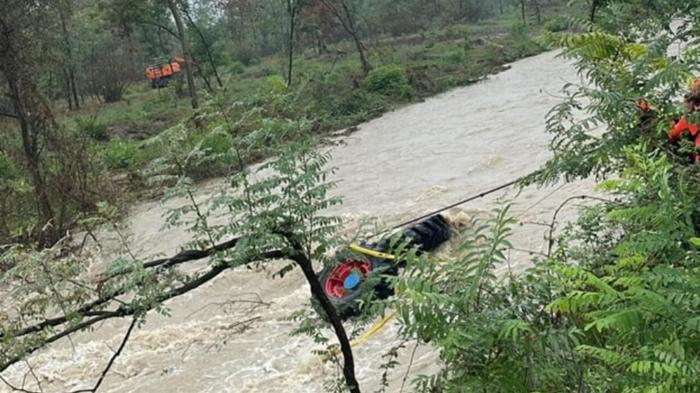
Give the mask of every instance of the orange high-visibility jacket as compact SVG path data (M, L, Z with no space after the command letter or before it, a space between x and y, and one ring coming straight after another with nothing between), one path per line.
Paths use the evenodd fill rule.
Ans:
M163 77L166 77L172 75L173 72L171 67L170 64L166 64L161 67L161 73Z
M694 143L697 148L700 148L700 132L699 134L700 127L696 124L688 122L684 115L674 126L669 133L669 137L672 141L676 141L680 139L683 133L688 132L693 139ZM694 158L694 163L700 163L700 155L696 154Z
M145 74L146 76L149 80L153 80L156 79L155 71L153 67L149 66L146 70Z

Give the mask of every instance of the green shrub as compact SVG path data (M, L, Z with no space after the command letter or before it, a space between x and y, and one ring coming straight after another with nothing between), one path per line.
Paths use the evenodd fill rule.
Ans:
M109 139L108 132L108 124L105 122L97 118L97 116L92 116L90 117L79 117L75 119L79 134L80 133L86 135L95 140L101 141L105 141Z
M457 24L459 25L448 26L444 31L444 35L448 37L461 37L475 34L474 33L474 29L469 25Z
M526 36L528 33L528 26L524 23L522 21L518 21L513 23L510 27L510 36L515 38L522 37Z
M177 96L182 97L186 95L187 93L185 85L185 81L184 77L180 76L178 77L172 78L169 83L170 86L172 86Z
M8 197L10 193L14 186L15 181L19 175L15 162L9 157L1 152L0 153L0 190L4 195L4 197ZM4 214L1 210L0 214Z
M476 46L477 46L477 41L472 37L474 36L466 36L461 46L464 52L468 51L472 49Z
M556 16L545 23L543 27L545 31L554 32L559 32L564 31L568 29L568 22L564 17L560 16Z
M534 40L527 36L523 36L514 40L508 50L506 54L506 61L514 61L526 57L538 54L543 51L543 47Z
M265 88L274 94L284 94L287 89L287 85L283 77L278 75L271 75L265 79Z
M364 91L359 90L354 92L350 95L340 99L338 105L334 114L341 115L345 115L345 116L367 111L371 111L374 107L381 106L383 100L382 100L381 96Z
M529 33L528 27L521 22L518 22L511 25L510 34L504 38L504 61L509 62L537 54L542 52L544 48L533 38L533 34Z
M142 112L144 118L149 113L155 112L176 104L176 96L171 92L167 90L163 90L158 94L144 101L142 105ZM176 80L181 78L176 78L170 82L177 84ZM182 86L184 89L184 80L181 80Z
M233 138L227 133L216 128L213 132L209 133L202 138L201 145L201 149L206 151L210 154L219 155L223 154L229 151L233 145Z
M249 66L256 63L259 60L257 52L252 45L241 45L243 46L238 46L234 49L233 54L233 58L240 62L245 66Z
M232 74L237 75L238 75L242 74L245 70L245 66L239 61L235 61L230 65L229 70Z
M370 72L364 82L364 86L367 91L393 97L404 99L409 99L413 97L415 93L414 89L408 84L405 74L404 69L396 65L386 65L375 69Z
M15 170L15 165L13 161L6 155L0 152L0 179L5 179L11 177Z
M465 51L461 49L455 49L448 52L447 53L446 58L448 62L455 64L460 64L464 62L466 58Z
M104 158L107 166L112 169L133 169L140 161L139 156L141 155L137 144L133 143L128 143L114 139L108 144L104 152Z

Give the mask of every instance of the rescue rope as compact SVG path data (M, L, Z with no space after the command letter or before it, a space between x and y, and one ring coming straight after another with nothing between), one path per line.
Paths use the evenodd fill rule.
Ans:
M449 205L412 219L393 226L390 230L395 230L428 218L451 209L502 190L521 182L528 177L538 174L542 170L538 170L509 182L482 192L476 195L471 196ZM360 336L351 342L351 346L354 348L363 344L373 336L384 328L388 322L398 315L398 311L395 311L385 316L374 324ZM395 260L395 256L385 253L380 252L355 244L350 244L350 250L360 253L389 260Z
M359 346L366 342L369 338L377 333L393 318L398 315L398 311L393 311L393 312L385 316L364 333L360 336L351 342L351 346L353 347Z
M394 311L388 314L378 321L371 327L361 335L355 339L351 341L351 347L355 348L363 344L367 341L374 335L383 329L388 322L398 315L398 311ZM335 348L330 351L333 355L340 355L340 348Z
M512 186L523 181L525 178L539 174L542 170L538 170L526 175L522 176L516 179L478 194L469 197L449 205L430 212L420 216L393 226L390 230L395 230L428 218L451 209L462 205L477 199L479 199Z
M367 255L369 256L387 260L394 260L397 258L391 254L385 253L371 249L353 243L349 247L349 249L360 254Z

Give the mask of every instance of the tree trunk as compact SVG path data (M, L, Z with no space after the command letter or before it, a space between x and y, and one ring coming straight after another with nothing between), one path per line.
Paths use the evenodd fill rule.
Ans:
M205 84L206 88L209 93L213 93L214 91L209 81L196 59L192 59L194 60L194 64L203 80Z
M440 15L442 11L440 1L438 0L434 0L432 1L433 7L434 16L438 16Z
M23 131L23 144L28 167L33 182L36 201L40 219L38 223L39 244L43 247L48 247L54 244L58 240L57 231L58 224L55 220L55 215L47 191L47 187L40 168L40 155L36 152L32 152L30 146L25 138L26 132Z
M190 51L189 43L181 16L181 15L175 0L168 0L168 5L174 18L178 33L181 46L185 60L185 70L188 87L188 91L191 98L192 109L197 110L199 106L193 74L192 65L191 66L192 59Z
M69 103L69 109L80 109L80 104L78 100L77 88L75 81L75 74L73 62L72 44L66 22L67 16L65 12L64 6L60 5L58 7L62 36L65 48L67 60L66 65L67 90L66 91ZM69 5L66 3L65 8L69 10ZM73 105L70 103L72 94Z
M597 0L591 0L590 15L590 20L591 22L595 22L595 18L597 9L599 5L599 1Z
M366 58L364 47L361 41L356 33L353 33L352 36L359 55L362 66L363 71L365 75L368 74L372 67Z
M319 58L324 51L322 47L322 39L320 31L316 29L313 36L314 40L314 43L316 54Z
M527 24L526 18L526 14L525 3L526 0L521 0L521 11L522 19L524 24Z
M8 209L7 206L7 199L3 197L0 201L0 242L5 242L10 236L10 231L8 223L6 218Z
M71 91L73 96L73 100L77 109L80 109L79 95L78 94L76 82L75 73L72 66L70 67L69 68L69 78L71 82Z
M541 14L539 5L538 0L532 0L533 5L534 5L536 16L537 24L541 24Z
M294 38L296 22L297 2L299 0L287 0L287 10L289 18L289 25L288 48L288 59L287 82L287 86L291 87L292 83L293 63Z
M18 87L15 83L11 83L8 78L8 86L10 86L10 93L20 124L20 129L23 149L28 170L29 170L34 190L38 215L39 219L38 224L39 244L43 247L48 247L54 244L58 239L58 230L54 212L48 193L46 183L41 170L40 135L39 126L29 117L35 114L29 115L23 106Z
M11 100L16 117L19 123L24 155L34 188L38 219L39 243L41 247L48 247L54 244L58 239L59 230L56 226L54 211L51 205L46 183L41 170L41 140L49 138L49 134L57 127L55 120L48 104L31 78L31 71L28 64L23 63L20 51L23 46L21 40L17 35L21 33L0 16L0 68L6 80L8 89L7 94Z
M73 111L73 104L71 91L70 80L68 71L65 67L63 71L64 88L63 95L64 95L66 99L68 104L69 110Z
M372 68L366 57L364 47L355 26L354 19L350 10L345 0L322 0L323 4L333 13L346 31L346 32L352 37L359 55L363 71L366 75ZM341 11L334 2L337 1L342 9Z
M355 28L354 20L348 7L345 0L341 0L342 6L344 10L346 18L348 23L349 31L354 41L359 54L364 74L368 74L371 69L371 66L367 60L365 54L364 46L363 45Z
M3 67L9 89L12 102L20 124L20 130L24 155L31 178L33 184L38 217L39 242L41 246L46 247L53 245L58 239L54 212L49 198L46 184L41 169L40 130L36 120L32 120L30 116L37 116L38 113L27 113L34 110L25 107L30 100L22 99L18 84L23 82L11 80L13 74ZM20 89L30 95L34 89L30 87L29 89ZM23 85L29 84L25 79Z
M296 254L292 258L299 266L302 270L310 286L312 294L318 301L332 325L339 342L344 361L343 369L343 373L347 386L351 393L360 393L360 389L355 375L353 354L351 345L341 320L338 315L335 308L326 295L313 269L312 263L302 250L301 245L295 243L294 247Z
M204 35L194 22L189 13L190 12L185 11L185 15L188 20L188 22L198 35L205 49L208 59L210 65L214 74L216 80L220 88L223 87L223 84L219 74L211 52L210 46L209 42L205 39Z

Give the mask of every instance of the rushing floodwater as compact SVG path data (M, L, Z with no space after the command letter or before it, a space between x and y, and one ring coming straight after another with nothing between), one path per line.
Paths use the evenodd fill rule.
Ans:
M560 99L556 97L564 83L579 81L571 65L550 52L514 63L511 69L478 84L458 89L390 113L365 124L333 148L331 165L338 168L336 194L344 197L344 204L335 211L353 222L364 217L379 217L388 224L398 222L520 177L538 168L550 156L547 147L550 136L544 132L544 116ZM284 318L308 302L309 290L298 270L280 279L272 279L269 272L241 270L228 272L206 286L168 303L173 317L150 316L147 324L135 333L99 391L104 392L186 393L199 392L321 392L329 371L311 351L316 348L309 338L288 336L294 325ZM44 350L29 359L46 392L62 392L92 386L128 326L122 321L111 321L100 326L95 332L76 335L71 342L64 341ZM563 199L590 190L590 183L577 183L546 189L528 189L519 194L512 212L522 225L515 227L514 244L517 249L539 251L546 250L545 229L534 222L547 222ZM138 255L173 254L190 236L181 229L162 229L162 213L176 203L147 202L134 207L126 221L133 235L132 248ZM357 373L364 391L373 392L381 376L381 354L398 342L395 325L390 325L356 351ZM410 376L437 370L438 360L434 350L422 345L417 351ZM498 197L514 197L512 190L472 202L462 208L465 213L481 215L497 205ZM399 391L413 345L409 345L400 355L401 364L392 375L389 392ZM511 262L516 269L525 266L530 258L525 251L511 251ZM26 370L20 364L4 373L19 385ZM258 300L265 302L253 310L254 303L241 303L234 308L220 305L230 299ZM216 182L209 183L199 196L205 198L207 190L215 189ZM240 321L254 317L247 329L241 329ZM575 212L572 207L564 216L571 218ZM10 391L0 385L0 392Z

